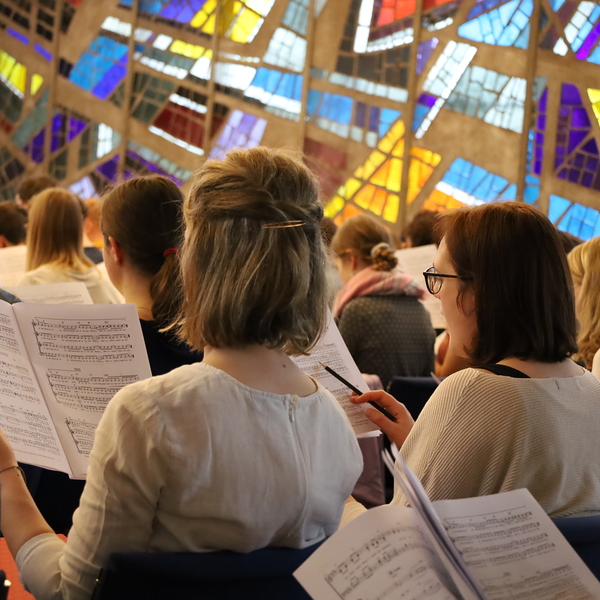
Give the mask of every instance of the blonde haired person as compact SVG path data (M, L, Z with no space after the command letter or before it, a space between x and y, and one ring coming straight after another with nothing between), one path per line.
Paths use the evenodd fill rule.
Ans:
M574 358L581 361L589 370L593 369L595 357L600 349L600 237L595 237L572 249L568 256L568 262L573 280L577 315L579 323L578 340L578 351ZM600 376L600 354L595 363L594 375Z
M301 371L288 355L305 353L316 343L326 324L325 258L318 226L322 215L316 180L298 157L265 148L231 151L223 161L207 161L194 176L183 208L186 230L181 256L184 296L180 329L185 340L196 348L205 348L205 362L182 366L169 373L125 387L111 400L96 432L85 488L66 545L49 530L29 497L9 444L0 436L0 474L1 528L20 568L21 578L37 599L89 600L101 565L113 551L161 552L230 550L244 552L268 546L303 548L324 539L337 529L345 502L362 468L360 452L346 416L330 393Z
M26 266L27 272L18 285L34 285L67 282L81 282L85 284L94 303L119 303L122 299L108 279L83 253L83 215L78 197L69 191L61 188L49 188L36 195L30 209L27 233L27 253Z

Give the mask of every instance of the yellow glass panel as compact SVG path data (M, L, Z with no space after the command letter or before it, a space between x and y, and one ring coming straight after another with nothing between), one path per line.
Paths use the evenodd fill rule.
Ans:
M591 104L592 102L592 107L596 117L600 124L600 89L588 89L587 91Z
M384 219L390 222L394 223L398 220L399 205L400 201L399 197L393 194L389 194L385 208L382 215Z
M354 202L358 205L363 208L368 209L372 200L375 190L374 186L367 184L356 194L354 198Z
M387 192L381 189L377 189L374 196L369 208L375 215L381 216L384 207L388 196Z
M397 158L392 158L390 161L390 168L386 187L392 191L400 191L401 187L402 163L403 161Z
M259 15L248 10L244 10L237 18L229 36L233 42L247 43L248 39L255 29L263 20Z
M0 73L8 79L14 66L16 63L16 59L15 59L4 51L0 51Z
M215 16L213 13L208 19L202 28L202 32L212 35L215 31Z
M399 158L403 157L404 149L404 138L402 138L396 143L392 151L392 155Z
M335 224L339 226L343 224L346 220L352 217L365 213L357 207L351 204L346 204L346 205L342 213L339 214L334 220Z
M273 3L272 0L244 0L245 5L250 8L264 17L269 11Z
M190 44L180 40L175 40L172 44L170 48L171 52L185 56L189 58L196 59L200 58L204 53L206 49L201 46Z
M195 16L190 23L191 26L197 28L202 26L207 22L208 16L212 14L215 9L217 0L207 0L203 7Z
M362 168L361 174L361 178L366 180L370 178L378 167L383 164L387 157L382 153L377 150L374 150L369 157ZM359 177L359 176L356 172L354 176Z
M461 207L465 205L453 197L442 192L434 189L427 200L424 202L423 208L435 211L443 211Z
M340 212L343 208L345 203L343 198L337 195L325 206L324 211L325 216L332 218Z
M27 71L25 66L19 63L16 63L10 75L9 80L17 89L23 93L25 92L26 80L26 73Z
M351 178L345 183L346 192L345 197L348 199L352 198L361 186L361 182L355 179Z
M412 203L425 183L431 175L433 168L419 161L412 159L409 171L409 184L407 196L407 202L408 204Z
M416 147L411 148L411 156L418 158L427 164L434 166L434 167L438 165L441 159L440 155L428 150L422 148Z
M386 187L388 180L388 176L390 168L390 162L388 159L376 172L369 180L374 184L382 187Z
M44 79L41 75L37 74L33 74L31 82L30 90L31 96L35 95L40 88L43 83Z

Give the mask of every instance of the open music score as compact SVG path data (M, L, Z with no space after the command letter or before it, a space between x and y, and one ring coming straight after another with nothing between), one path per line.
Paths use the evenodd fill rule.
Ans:
M0 340L0 426L7 425L6 434L14 444L18 461L63 471L76 478L84 477L94 432L107 404L118 390L127 385L151 376L146 350L137 313L133 305L91 305L81 304L65 305L20 303L13 305L0 303L0 338L4 333L13 343L4 346ZM29 413L35 413L51 436L52 442L37 443L41 424L35 425ZM14 410L13 420L10 425L5 415Z
M350 421L355 432L358 437L377 435L380 430L364 415L364 408L360 405L353 404L348 400L351 396L351 391L335 377L325 371L320 363L328 365L363 392L369 390L359 370L343 340L334 320L330 315L328 327L325 334L307 356L299 356L291 357L295 364L333 394L344 410Z
M386 505L369 510L340 529L319 548L294 574L314 600L447 600L451 599L478 600L513 600L518 597L533 600L592 600L600 598L600 584L528 491L524 489L482 497L431 502L412 472L408 480L395 476L406 497L414 499L413 508L397 505Z

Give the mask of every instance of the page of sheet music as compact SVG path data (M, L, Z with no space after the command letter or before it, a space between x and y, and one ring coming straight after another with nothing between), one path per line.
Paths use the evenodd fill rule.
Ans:
M27 302L43 303L66 304L93 304L93 301L86 286L83 282L65 282L52 284L17 286L13 286L5 288L16 296L21 300Z
M330 316L329 323L326 333L312 350L308 356L301 356L291 357L294 362L306 373L315 379L334 395L346 413L358 438L376 434L380 431L364 414L364 408L360 405L354 405L349 400L352 393L344 384L323 369L319 362L330 367L364 393L369 390L336 325L334 319Z
M406 507L388 505L371 509L339 530L301 566L293 574L314 600L448 600L460 598L452 582L439 562L431 544L422 533L414 511Z
M530 600L591 600L600 598L600 584L560 533L540 506L526 489L521 489L510 492L471 499L437 501L433 504L449 535L457 547L471 572L478 580L490 600L511 600L515 598L526 598Z
M427 290L424 277L422 273L432 266L437 250L435 244L430 245L403 249L395 252L401 267L408 273L412 275L418 283L423 289ZM433 327L437 329L446 329L446 323L445 319L441 312L441 304L437 298L428 293L426 299L422 301L424 305L430 314Z
M0 426L13 446L17 459L25 463L60 470L68 470L68 463L59 441L52 419L37 382L22 339L12 306L4 302L0 302Z
M95 430L107 404L117 391L126 385L151 376L147 355L138 316L134 305L97 304L93 305L61 305L18 303L14 308L27 350L75 478L84 476Z
M2 287L18 285L21 279L25 274L26 268L26 247L24 244L0 249L0 284Z

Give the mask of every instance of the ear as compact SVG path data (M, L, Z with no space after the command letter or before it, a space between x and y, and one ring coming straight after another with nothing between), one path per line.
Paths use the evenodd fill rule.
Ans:
M352 271L356 271L358 267L358 257L357 253L353 250L352 249L349 253L350 264Z
M111 252L115 261L119 266L123 264L124 253L122 249L116 240L111 236L108 237L108 242L106 245L108 251Z

